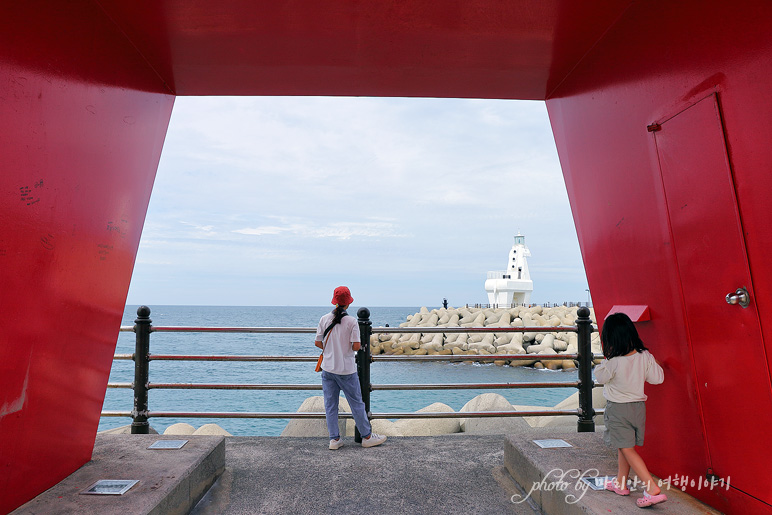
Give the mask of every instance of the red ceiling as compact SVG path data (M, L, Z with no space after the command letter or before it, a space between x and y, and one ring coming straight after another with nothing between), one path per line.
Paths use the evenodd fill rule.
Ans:
M545 99L582 57L632 2L612 0L391 0L273 1L239 0L163 0L147 1L96 0L176 95L290 95L411 96Z

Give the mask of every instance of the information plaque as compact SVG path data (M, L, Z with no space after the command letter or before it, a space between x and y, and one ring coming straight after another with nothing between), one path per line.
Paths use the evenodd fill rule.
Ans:
M615 478L615 476L599 476L595 477L584 477L580 479L589 486L593 490L604 490L607 482Z
M148 449L179 449L183 447L189 440L158 440L148 447Z
M140 481L138 480L120 480L108 479L106 480L99 480L83 491L79 494L104 495L122 495Z
M573 447L571 444L561 439L545 439L541 440L534 440L532 441L542 448L558 448Z

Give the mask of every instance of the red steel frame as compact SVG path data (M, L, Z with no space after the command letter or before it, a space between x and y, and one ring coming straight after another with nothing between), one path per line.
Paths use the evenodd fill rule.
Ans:
M772 315L772 269L765 262L772 249L769 193L772 188L772 104L768 91L772 76L772 5L765 0L612 1L513 0L331 2L164 0L149 3L107 0L5 2L0 11L0 442L0 512L8 511L48 488L90 459L120 321L151 190L175 95L338 95L512 98L546 100L596 309L601 318L614 305L649 306L651 320L638 323L642 337L666 366L666 383L651 390L645 457L654 474L702 478L724 446L770 459L770 448L742 429L759 420L758 413L732 412L732 398L748 397L765 412L771 397ZM716 369L705 365L705 343L686 328L737 323L735 305L722 312L711 300L694 296L678 262L696 248L675 251L683 220L667 208L668 188L659 138L670 138L671 120L710 95L714 96L742 236L758 336L739 342L725 334L726 350L753 349L753 382L737 387L750 364L739 361ZM772 493L749 480L720 491L687 487L689 493L730 514L772 512ZM704 257L716 266L705 278L729 292L739 286L733 267L723 262L721 248ZM714 385L719 385L728 410L725 418L709 415ZM684 173L693 174L696 188L704 171L687 164ZM691 230L709 235L722 227L696 225ZM720 442L713 434L734 434L732 442ZM678 122L682 134L695 124ZM767 469L747 471L764 479Z

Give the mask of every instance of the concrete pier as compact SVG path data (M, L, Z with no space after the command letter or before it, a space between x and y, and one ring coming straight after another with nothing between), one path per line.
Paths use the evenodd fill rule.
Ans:
M634 503L640 492L622 498L610 492L589 490L576 502L568 502L582 494L579 490L527 492L556 468L584 470L595 468L602 474L615 475L615 452L603 446L600 432L579 434L569 429L530 429L512 435L449 435L433 437L391 437L382 446L366 449L354 443L353 438L345 438L344 448L330 452L325 438L167 436L155 435L98 435L93 461L12 514L97 513L103 514L190 513L196 515L227 514L331 514L335 513L406 514L461 513L530 515L535 514L581 514L641 513ZM718 513L677 489L666 492L670 500L650 511L673 514ZM97 479L140 479L140 483L122 496L91 496L78 494ZM189 443L180 451L151 451L145 448L158 439L189 439ZM542 449L533 443L534 439L562 438L574 446L566 449ZM207 485L214 485L201 497ZM513 503L528 496L525 502Z

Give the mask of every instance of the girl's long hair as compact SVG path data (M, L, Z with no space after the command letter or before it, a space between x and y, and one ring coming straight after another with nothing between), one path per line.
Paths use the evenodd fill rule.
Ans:
M333 319L330 325L324 330L323 338L327 336L327 335L332 329L336 325L340 323L343 317L347 315L345 307L340 305L336 305L336 309L332 312L335 314Z
M625 313L615 313L608 316L604 321L601 336L602 347L605 358L610 359L614 357L623 356L634 350L641 352L648 350L644 345L631 319Z

